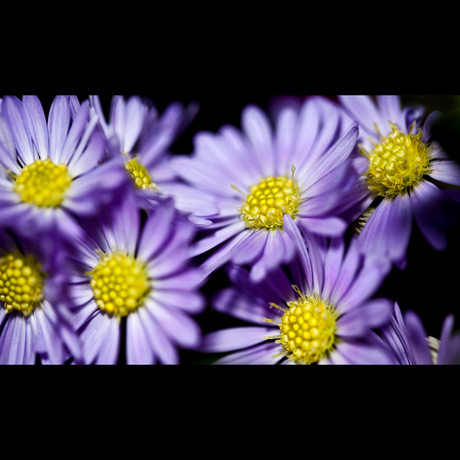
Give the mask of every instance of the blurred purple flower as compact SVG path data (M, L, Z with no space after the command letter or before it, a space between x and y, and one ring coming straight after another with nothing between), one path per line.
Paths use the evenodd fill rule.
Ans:
M135 196L138 200L140 205L144 206L150 202L156 203L159 198L173 197L176 208L182 212L189 214L189 218L196 226L205 226L211 223L209 220L201 218L200 214L213 214L217 213L217 207L209 202L207 195L184 184L178 180L169 163L171 155L168 150L170 146L183 130L188 126L195 116L198 110L198 104L193 103L185 108L180 102L171 103L160 118L157 110L149 100L143 100L138 96L132 96L125 100L123 96L114 96L111 103L109 119L109 123L106 123L99 96L90 96L90 101L99 116L99 123L107 142L108 153L110 157L117 157L122 156L125 173L131 176Z
M37 352L43 364L63 364L70 356L77 362L81 362L82 358L81 346L73 326L73 322L64 285L66 268L61 240L50 233L42 234L36 232L30 237L16 235L14 237L0 229L0 305L4 308L0 312L0 364L35 364Z
M79 223L72 217L95 214L97 203L110 203L116 196L127 179L119 170L119 158L99 164L104 152L104 142L101 134L97 127L97 115L90 108L87 100L80 104L76 96L57 96L52 103L47 122L40 100L35 96L24 96L22 101L16 97L6 96L1 104L0 127L0 225L14 228L17 232L27 233L41 229L57 228L62 236L71 239L80 233Z
M454 319L453 315L448 315L443 322L441 334L439 341L432 337L427 337L423 324L417 314L412 311L406 311L403 316L396 301L394 307L394 312L388 325L383 328L380 334L385 342L394 354L396 362L400 364L460 364L460 333L452 334Z

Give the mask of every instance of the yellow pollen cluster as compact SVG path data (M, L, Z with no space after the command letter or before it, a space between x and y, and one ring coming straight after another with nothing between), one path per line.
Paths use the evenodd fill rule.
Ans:
M153 181L147 170L143 165L138 162L136 158L133 158L125 163L125 168L128 173L131 177L135 186L141 189L149 189L158 190L157 185Z
M62 164L55 165L49 158L45 160L38 159L32 164L24 166L19 176L13 175L14 186L14 190L19 194L22 201L28 203L32 203L39 207L58 207L64 198L65 192L71 183L72 179L71 175L68 173L67 166Z
M300 203L300 196L297 184L294 178L286 176L274 177L270 176L264 179L257 185L251 186L249 194L239 210L242 215L242 219L250 227L258 229L266 228L267 229L283 228L283 214L288 214L294 219Z
M25 315L30 314L41 301L43 294L43 283L44 275L41 271L40 266L34 257L30 256L25 256L19 253L11 253L0 257L0 299L4 304L5 309L9 313L15 310L21 311Z
M109 254L102 254L98 264L92 271L88 273L91 277L90 283L98 306L101 310L119 317L125 316L139 308L142 304L150 290L150 284L145 266L134 258L120 252L116 252Z
M317 297L313 296L304 296L296 286L292 288L301 295L298 299L287 303L289 308L282 308L275 304L270 305L284 311L281 321L279 325L281 334L276 342L282 345L284 351L283 355L287 356L289 360L294 361L299 364L311 364L317 362L329 353L335 342L336 324L336 320L338 316L333 307L330 306ZM271 320L265 319L265 321L271 322Z
M423 132L419 129L417 134L411 133L413 126L411 128L408 135L403 134L395 124L389 122L392 132L387 137L381 136L381 143L376 145L374 149L371 153L367 152L360 145L360 152L369 157L370 163L367 175L368 189L380 196L386 196L390 198L402 193L409 191L412 187L417 185L418 181L428 172L428 167L430 156L431 148L421 141Z

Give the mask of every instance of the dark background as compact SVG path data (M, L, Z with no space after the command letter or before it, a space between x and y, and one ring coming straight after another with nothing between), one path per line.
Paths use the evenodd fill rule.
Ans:
M431 248L419 231L414 222L411 239L408 250L408 264L404 272L394 268L377 294L397 301L403 311L411 309L417 312L423 321L427 334L439 338L442 322L447 314L454 313L456 317L455 329L460 329L460 302L456 291L460 284L458 264L460 260L460 224L448 230L448 248L444 251L438 252ZM253 91L249 93L222 92L217 96L211 91L181 93L179 88L176 92L168 88L167 93L145 94L137 93L138 96L150 98L161 114L172 101L181 101L186 105L192 102L198 102L200 106L197 116L171 147L172 154L190 154L193 150L193 135L203 130L217 132L223 124L231 124L239 128L242 109L248 104L255 104L267 111L270 101L277 95ZM419 96L405 95L401 97L402 105L420 104L426 106L426 115L435 110L441 110L445 115L434 129L434 136L454 160L460 161L460 150L458 146L458 140L460 132L460 96ZM245 323L213 311L209 302L206 311L196 317L203 333L223 328L244 325ZM181 363L186 364L204 364L212 362L222 355L206 355L186 350L181 350ZM209 278L208 282L203 286L203 291L207 297L229 283L220 269ZM112 94L100 94L101 102L108 117ZM47 114L55 94L39 96ZM76 94L81 102L87 98L89 94ZM298 95L302 99L307 95ZM334 100L336 96L327 96Z

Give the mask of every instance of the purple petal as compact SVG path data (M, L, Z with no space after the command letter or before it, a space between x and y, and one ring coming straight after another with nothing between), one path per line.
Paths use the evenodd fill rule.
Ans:
M439 160L441 161L432 162L430 168L429 176L435 179L445 183L460 186L460 167L457 162L450 160Z
M126 357L126 358L128 364L144 365L149 365L154 363L154 356L151 348L149 339L141 318L137 312L129 315L127 319Z
M67 135L70 121L70 109L68 99L64 96L57 96L53 102L50 109L48 122L49 138L49 158L56 164L60 163L60 158Z
M131 152L135 144L138 139L143 125L144 117L144 107L139 96L132 96L128 100L125 111L125 122L123 140L123 151L127 153Z
M388 354L384 348L376 344L358 343L344 341L338 344L336 352L343 356L347 360L349 364L367 365L376 364L393 364L393 363Z
M382 113L383 117L387 120L392 122L397 123L398 118L400 117L401 107L400 100L399 96L393 95L379 95L375 98L377 99L377 103Z
M37 96L23 96L23 104L25 116L33 140L37 148L40 158L44 159L48 158L48 133L46 119L40 100Z
M104 338L100 346L96 360L96 364L103 365L111 365L116 364L118 356L119 349L120 333L120 327L119 322L112 318L109 322L109 326Z
M19 155L25 164L31 164L36 159L33 150L32 143L25 116L22 102L17 97L7 96L4 99L2 106L2 114L8 122Z
M343 220L338 217L323 217L319 216L317 217L299 217L298 222L306 232L310 232L318 235L322 235L332 237L338 236L343 234L347 228L347 224Z
M233 353L215 362L216 365L231 364L237 365L246 364L258 365L275 364L281 359L282 356L272 357L282 351L281 346L273 342L268 343L263 343L255 346L249 349Z
M246 237L236 245L233 251L232 262L239 265L247 264L257 259L263 251L267 241L268 234L269 232L258 230L252 230L248 229L244 232Z
M422 142L426 144L429 140L431 136L432 130L433 125L434 125L441 119L442 115L443 114L439 111L434 111L428 115L426 119L422 130L423 131Z
M268 176L273 172L275 167L272 140L272 133L269 119L266 115L258 106L250 105L245 108L242 113L242 125L243 129L253 145L255 155L257 156L261 168L260 171L264 177Z
M414 359L416 364L433 364L428 344L426 339L427 335L420 319L413 311L407 311L404 315L404 320L407 331L407 337L409 341Z
M223 329L206 334L202 339L199 351L203 352L216 353L231 351L255 345L263 341L265 336L279 335L274 328L264 327L237 327L235 328Z
M123 96L114 96L111 103L110 112L109 118L110 124L113 128L114 132L118 138L121 146L125 145L124 144L124 140L125 118L125 102Z

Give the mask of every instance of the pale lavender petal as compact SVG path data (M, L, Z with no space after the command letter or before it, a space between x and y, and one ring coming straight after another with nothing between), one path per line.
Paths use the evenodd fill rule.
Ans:
M375 344L366 344L344 341L337 346L337 353L341 354L348 362L349 364L368 365L377 364L388 365L393 363L385 349Z
M37 96L23 96L23 104L26 120L33 140L37 148L40 158L44 159L48 158L48 133L46 119L40 100Z
M142 127L144 119L144 108L141 99L137 96L133 96L128 99L125 110L125 123L123 139L123 151L127 153L131 151L139 137Z
M155 279L155 290L168 289L180 289L182 290L193 289L199 286L202 281L202 277L196 269L192 270L188 270L182 273L169 277L162 279Z
M9 124L14 141L19 155L25 164L32 164L36 158L34 154L29 131L27 127L23 106L22 102L17 97L9 96L5 96L2 106L2 114Z
M265 318L275 321L280 321L280 312L275 308L269 308L268 303L263 302L260 298L248 295L245 291L244 295L233 288L227 288L220 291L213 296L211 304L214 309L220 312L248 322L265 326L268 324L262 320ZM279 328L275 325L271 329L279 332ZM276 302L276 299L271 300Z
M7 320L0 337L0 364L22 364L25 352L25 338L26 330L25 319L21 313L10 313L7 318Z
M155 257L157 253L163 246L170 235L170 225L174 212L174 204L172 199L166 200L165 204L157 207L152 213L144 225L138 248L138 257L147 262Z
M269 342L260 344L249 349L233 353L215 362L216 365L231 364L237 365L248 364L256 365L275 364L281 359L281 356L273 357L282 351L281 346L273 342Z
M460 186L460 167L457 162L450 160L439 160L441 161L431 162L429 176L435 179L445 183Z
M267 240L268 232L261 230L254 230L246 229L244 232L246 237L240 241L238 245L233 249L232 262L241 265L249 263L257 259L264 249Z
M202 339L199 351L213 353L218 353L236 350L257 344L265 340L264 337L268 336L279 335L279 330L278 332L272 328L266 327L234 327L236 328L223 329L206 334Z
M400 260L405 257L405 255L409 242L412 226L412 212L409 194L397 195L392 202L391 208L389 211L385 228L381 230L386 233L389 247L389 255L392 260Z
M137 311L128 316L127 321L126 355L126 360L128 364L145 365L153 364L154 359L152 350L150 344L150 342L144 327L140 316Z
M64 358L64 352L63 345L53 325L46 315L43 309L36 309L34 313L37 318L37 322L39 322L42 335L46 348L46 352L48 356L49 360L51 364L63 364Z
M109 322L109 326L105 334L104 339L101 344L99 348L98 354L96 360L96 364L103 365L111 365L116 364L118 356L119 351L120 331L120 327L119 322L112 318Z
M189 256L192 257L207 251L228 240L239 233L245 231L247 225L242 221L238 219L231 224L221 229L216 231L211 235L200 240L191 247L190 250Z
M260 166L260 170L263 176L268 176L273 172L275 167L272 140L272 135L270 123L267 116L259 107L252 105L245 107L242 113L242 127L250 140L254 148L254 153L258 159Z
M186 348L193 348L197 346L201 337L201 330L197 323L181 310L174 308L167 308L158 303L155 308L150 308L149 311L152 316L161 324L164 331L170 338L170 339L181 347Z
M347 226L346 222L338 217L298 217L298 223L306 232L310 232L319 235L333 237L341 235L345 232Z
M331 239L324 263L324 271L325 275L322 291L322 296L327 300L330 298L331 292L339 274L345 250L345 243L343 238L334 238Z
M280 113L276 126L276 135L275 140L276 144L276 158L275 156L277 174L283 174L291 168L290 157L294 147L294 142L297 136L296 130L297 120L297 115L294 109L290 108L287 108Z
M67 164L72 155L75 151L77 145L80 140L83 133L85 129L89 114L89 101L84 101L76 115L75 119L73 121L64 144L60 160L65 164Z
M170 290L163 289L162 291L153 289L149 297L146 301L146 304L151 301L161 304L167 308L169 307L178 308L194 314L201 312L205 305L202 295L198 292L174 289Z
M0 115L0 145L7 153L10 158L16 163L17 157L16 149L13 136L4 116ZM18 168L17 164L15 168Z
M113 97L111 104L109 118L110 125L113 127L115 133L119 140L121 146L125 145L124 144L124 140L125 114L125 102L123 96L117 96L119 95Z
M100 99L98 95L90 95L89 98L91 105L95 110L98 116L99 125L100 125L103 132L106 138L109 138L110 136L109 128L106 122L101 104Z
M160 323L158 323L152 315L150 310L156 305L146 305L147 308L143 309L142 314L148 313L150 317L148 324L149 333L148 336L150 339L152 348L156 357L164 364L179 364L179 356L177 351L164 332ZM143 324L147 324L147 320L143 320Z
M6 150L1 141L0 143L0 161L2 165L5 169L9 170L18 175L21 174L21 170L17 163L15 154L14 157L11 157L9 151ZM0 130L2 130L1 125L5 123L2 117L0 117ZM12 187L12 183L8 181L11 185L9 186Z
M83 352L86 364L91 364L95 359L99 352L101 345L106 338L107 331L109 330L112 320L108 315L103 313L98 308L95 314L90 317L89 321L85 324L84 328L81 332L80 336L83 346Z
M384 118L389 121L396 123L400 115L401 109L400 99L399 96L393 95L379 95L375 98L377 99L377 103L381 111Z
M48 122L49 138L49 158L56 164L60 163L60 158L67 135L70 121L70 109L68 99L64 96L57 96L53 102L50 109Z

